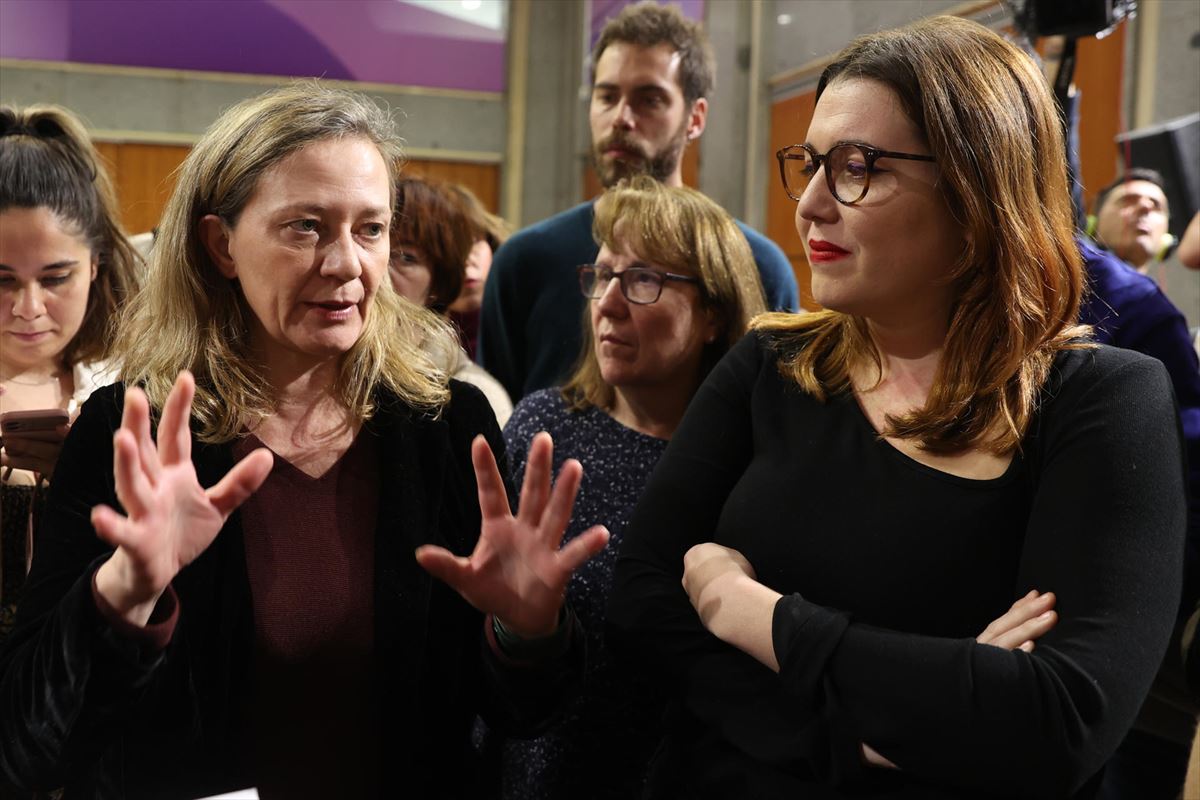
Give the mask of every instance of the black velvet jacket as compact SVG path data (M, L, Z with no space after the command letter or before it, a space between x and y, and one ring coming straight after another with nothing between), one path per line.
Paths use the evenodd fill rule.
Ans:
M73 427L62 452L15 630L0 656L0 788L47 789L66 787L66 797L147 798L200 797L252 784L236 745L245 720L237 717L251 686L254 630L240 515L234 512L212 545L172 582L181 609L173 637L163 652L145 653L115 633L97 611L91 590L91 576L111 549L97 537L89 521L90 508L101 502L120 509L114 490L112 436L120 423L124 389L115 385L94 393ZM475 388L454 381L451 401L437 420L417 413L390 397L382 397L368 429L379 438L381 479L375 557L375 636L383 726L381 786L387 796L464 797L478 792L469 737L474 716L517 734L535 732L552 714L582 668L583 644L576 628L566 656L538 667L503 665L483 637L483 615L421 569L412 555L416 546L431 542L468 555L479 535L480 514L469 452L472 437L484 433L506 475L504 443L490 407ZM232 466L231 446L195 443L192 457L202 486L214 485Z

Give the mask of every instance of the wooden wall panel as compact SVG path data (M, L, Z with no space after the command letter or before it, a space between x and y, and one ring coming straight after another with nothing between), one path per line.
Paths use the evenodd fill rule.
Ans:
M402 172L411 175L457 183L469 188L489 211L495 214L499 214L500 178L500 166L495 164L414 159L406 162L402 168Z
M189 146L132 143L121 143L118 150L115 179L124 228L131 234L147 232L158 226L160 218L175 184L176 170L190 152Z
M819 307L811 296L811 273L801 240L795 226L795 214L796 202L787 196L782 186L775 154L781 148L805 141L815 104L815 90L775 103L771 108L770 147L763 157L769 159L766 206L766 235L783 249L790 261L800 290L802 308L813 310Z
M95 146L114 183L121 221L126 231L131 234L146 232L156 227L175 184L175 172L190 150L187 146L136 143L96 142ZM405 163L404 172L462 184L472 190L487 209L497 214L499 202L500 166L491 164L430 160L412 160Z
M1125 42L1128 24L1123 21L1113 33L1101 40L1090 36L1079 41L1075 79L1080 96L1080 121L1079 125L1080 169L1084 192L1085 208L1090 211L1092 202L1098 190L1117 176L1117 148L1114 141L1117 134L1125 130L1122 96Z

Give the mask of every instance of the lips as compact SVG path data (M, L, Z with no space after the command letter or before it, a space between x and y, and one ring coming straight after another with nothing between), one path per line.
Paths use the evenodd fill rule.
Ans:
M600 335L599 340L602 344L607 344L625 346L630 346L629 342L610 333L607 333Z
M622 139L612 138L601 143L599 147L600 152L606 156L611 158L634 159L640 159L644 160L646 157L641 148L634 143Z
M828 262L837 260L849 255L849 251L834 244L823 240L810 239L808 242L809 248L809 257L811 262Z
M19 341L26 342L33 342L45 337L51 335L52 331L47 330L45 331L27 332L9 331L8 333Z

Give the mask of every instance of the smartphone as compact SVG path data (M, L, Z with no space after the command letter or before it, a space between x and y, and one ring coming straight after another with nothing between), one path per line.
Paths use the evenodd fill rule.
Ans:
M54 434L59 427L69 422L69 413L62 408L43 409L6 412L0 415L0 436L6 436L32 438L45 438L48 433L55 438Z

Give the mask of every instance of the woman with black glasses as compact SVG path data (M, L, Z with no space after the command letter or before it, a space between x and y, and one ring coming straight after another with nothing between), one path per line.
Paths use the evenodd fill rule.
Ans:
M779 152L783 175L812 268L812 295L826 310L804 315L768 315L712 370L671 440L626 530L608 612L610 649L648 671L670 704L667 737L651 770L649 797L946 798L1086 796L1141 705L1167 644L1178 602L1185 516L1182 451L1169 380L1161 364L1138 354L1094 345L1076 322L1082 286L1057 109L1038 69L1020 50L976 23L945 16L856 40L825 69L806 143Z
M601 247L596 263L578 267L581 292L589 299L583 321L584 345L574 373L565 386L528 395L517 406L504 431L510 454L524 453L539 432L548 431L554 439L556 463L572 457L582 463L584 476L566 540L601 522L609 529L613 543L578 572L566 589L569 602L588 633L588 669L582 691L559 723L539 739L504 743L504 796L521 799L638 796L647 762L657 741L655 705L638 696L637 683L613 670L603 642L604 611L620 538L631 510L694 393L711 367L743 336L752 317L766 309L752 253L732 218L708 198L689 188L669 188L650 178L638 177L612 188L597 202L593 231ZM514 480L520 483L526 464L518 454L512 464Z

